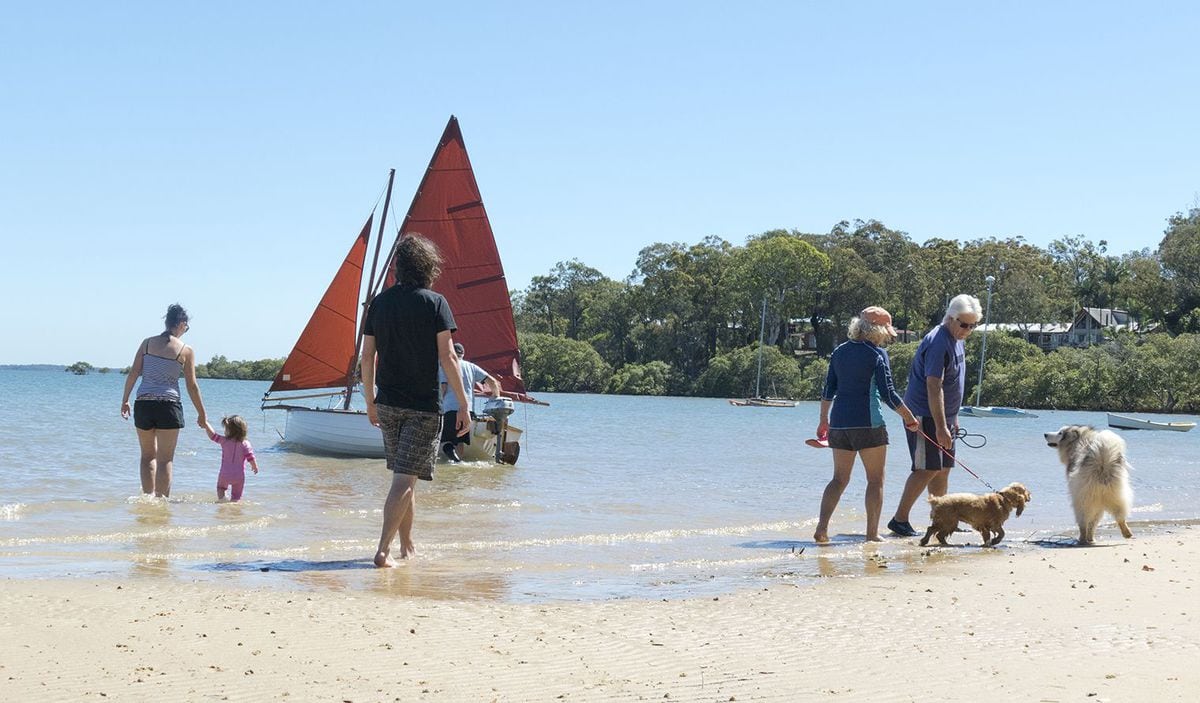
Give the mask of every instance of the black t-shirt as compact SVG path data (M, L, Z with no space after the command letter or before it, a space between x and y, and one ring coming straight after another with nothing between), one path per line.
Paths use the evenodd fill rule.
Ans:
M438 413L440 408L438 375L439 357L436 341L438 332L457 329L448 303L442 295L425 288L395 285L374 298L368 310L363 334L375 337L378 357L376 367L377 404Z

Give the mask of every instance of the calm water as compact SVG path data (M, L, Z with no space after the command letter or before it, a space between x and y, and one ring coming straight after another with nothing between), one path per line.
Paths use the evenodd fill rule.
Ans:
M390 478L381 461L314 456L287 451L278 440L285 416L257 409L267 383L206 380L200 383L211 417L238 412L248 419L262 472L247 478L245 498L239 505L214 502L220 451L194 424L194 411L184 402L189 425L181 434L170 501L139 497L136 432L118 413L123 376L0 369L0 569L6 577L112 576L330 590L373 590L401 595L517 601L679 597L715 594L775 583L885 573L930 559L981 558L978 548L924 551L911 540L890 539L880 546L862 543L864 478L858 468L834 518L835 545L817 549L810 540L820 495L831 474L829 452L802 445L817 423L815 402L792 409L734 408L722 400L542 394L550 408L519 408L513 420L528 431L518 466L439 466L435 482L419 484L416 536L421 557L394 570L378 571L368 565L378 537L382 503ZM987 435L986 447L960 451L963 461L997 488L1016 480L1028 486L1035 498L1022 517L1009 519L1007 549L1042 549L1072 534L1062 468L1040 434L1068 423L1105 424L1101 413L1044 412L1034 420L966 419L965 428ZM1161 530L1172 521L1195 519L1200 450L1199 431L1125 433L1135 471L1135 533ZM907 473L906 451L895 443L889 457L883 520L889 516ZM956 468L950 490L983 492L983 485ZM893 439L904 436L897 417L888 416ZM1100 538L1119 539L1107 524ZM956 541L977 539L965 532Z

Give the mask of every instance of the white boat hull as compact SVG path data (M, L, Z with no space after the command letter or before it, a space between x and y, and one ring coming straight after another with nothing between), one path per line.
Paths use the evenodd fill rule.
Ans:
M959 412L959 416L974 417L1022 418L1037 418L1037 414L1022 409L1016 408L992 406L963 406Z
M788 408L797 407L798 401L780 398L747 398L745 399L730 399L729 403L736 407L765 407Z
M1196 426L1196 422L1167 422L1153 421L1139 418L1108 413L1107 418L1109 427L1121 429L1148 430L1159 430L1185 432L1189 431Z
M369 423L365 412L352 410L287 408L287 420L284 435L285 442L312 452L354 457L383 458L385 454L380 430ZM489 430L487 419L476 419L473 424L470 445L460 446L460 456L466 461L494 461L497 436ZM509 424L506 433L506 443L518 442L524 431Z

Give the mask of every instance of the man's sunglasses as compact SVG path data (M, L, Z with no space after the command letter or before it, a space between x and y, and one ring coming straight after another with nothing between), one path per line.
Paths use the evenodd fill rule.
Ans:
M961 329L969 330L973 330L977 327L979 323L966 323L962 321L955 318L955 320Z

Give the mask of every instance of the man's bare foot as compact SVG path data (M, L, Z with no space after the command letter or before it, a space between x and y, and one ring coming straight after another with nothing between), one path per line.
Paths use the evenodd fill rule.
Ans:
M866 541L871 542L883 542L884 540L877 534L873 535L866 535Z
M814 535L814 541L819 544L828 544L830 540L826 532L816 532Z
M374 565L379 568L391 568L396 565L395 561L391 558L387 552L377 552L374 558Z
M412 558L416 556L416 551L415 546L409 544L407 545L401 545L401 551L400 558L405 559Z

